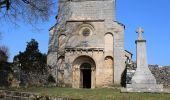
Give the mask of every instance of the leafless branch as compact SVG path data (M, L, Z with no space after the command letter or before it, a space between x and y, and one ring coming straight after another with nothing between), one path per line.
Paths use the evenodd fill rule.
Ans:
M14 22L17 23L22 21L23 22L31 24L40 22L41 20L41 22L48 21L49 18L52 13L52 6L56 3L52 2L56 0L10 0L10 9L8 10L1 8L0 9L0 21L2 22L8 19L8 21L14 23Z

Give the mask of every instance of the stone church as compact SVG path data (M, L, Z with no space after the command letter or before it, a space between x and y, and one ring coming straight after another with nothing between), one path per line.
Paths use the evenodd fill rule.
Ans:
M58 85L62 85L71 87L76 88L89 88L102 87L107 86L120 85L121 81L122 75L125 69L126 63L128 63L131 59L132 54L124 49L124 32L125 26L116 20L115 13L115 4L116 0L59 0L58 3L59 7L58 8L58 15L56 16L57 22L50 30L49 48L48 52L47 63L51 68L51 72L56 81Z

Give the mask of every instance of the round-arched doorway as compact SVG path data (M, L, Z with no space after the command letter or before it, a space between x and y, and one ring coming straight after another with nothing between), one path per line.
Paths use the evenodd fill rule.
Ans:
M81 56L77 58L74 61L73 65L72 80L72 87L75 88L95 88L95 76L96 78L95 72L96 74L95 68L96 70L95 65L95 63L93 59L91 57L87 56Z
M80 83L82 88L91 88L91 65L88 63L83 63L82 65L81 63L80 70Z

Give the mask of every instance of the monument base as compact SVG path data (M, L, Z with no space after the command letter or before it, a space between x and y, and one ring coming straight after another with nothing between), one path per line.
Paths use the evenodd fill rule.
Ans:
M163 87L163 85L161 84L127 84L126 89L127 92L164 92Z

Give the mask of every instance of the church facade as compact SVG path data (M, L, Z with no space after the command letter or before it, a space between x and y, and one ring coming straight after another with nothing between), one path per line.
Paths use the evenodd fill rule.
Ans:
M124 30L125 26L122 24L116 21L115 14L115 0L59 0L59 5L58 14L56 18L57 22L50 30L49 48L48 52L47 63L51 68L51 72L56 81L58 85L62 85L71 87L76 88L91 88L107 86L120 85L123 71L124 73L127 58L131 60L131 54L124 50Z

